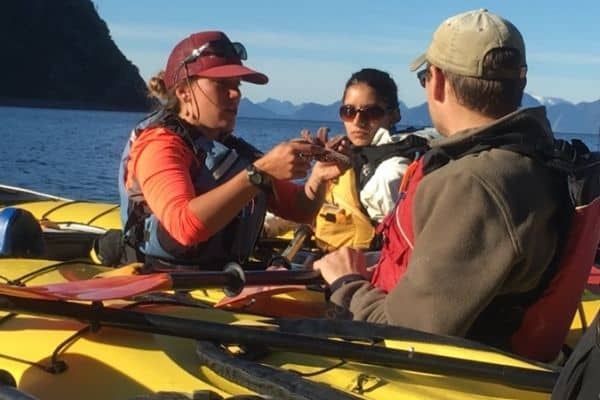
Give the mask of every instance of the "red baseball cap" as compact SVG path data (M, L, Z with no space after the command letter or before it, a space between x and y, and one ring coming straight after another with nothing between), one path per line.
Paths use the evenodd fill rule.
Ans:
M241 43L232 43L223 32L215 31L207 31L192 34L178 43L171 52L166 67L164 79L167 89L171 89L174 85L187 76L194 76L208 78L239 78L245 81L257 84L264 84L268 83L268 77L264 74L253 70L243 65L241 60L246 58L246 51Z

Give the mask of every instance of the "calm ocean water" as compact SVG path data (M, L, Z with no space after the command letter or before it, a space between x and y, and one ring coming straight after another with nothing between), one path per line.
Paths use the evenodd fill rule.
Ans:
M0 184L22 187L55 195L76 199L100 200L114 202L118 200L117 178L120 156L131 129L145 114L137 113L0 107ZM319 126L328 126L333 134L343 132L342 123L326 122L238 118L235 133L265 152L276 144L298 136L301 129L307 128L314 132Z
M0 148L0 184L19 186L69 198L97 200L114 202L118 201L117 180L118 166L121 153L130 131L143 114L135 113L0 107L0 137L2 141ZM343 132L342 123L305 121L239 118L235 132L265 152L278 143L298 136L301 129L307 128L314 132L320 126L328 126L334 134ZM583 140L592 148L598 150L598 135L557 134L564 138L578 137Z

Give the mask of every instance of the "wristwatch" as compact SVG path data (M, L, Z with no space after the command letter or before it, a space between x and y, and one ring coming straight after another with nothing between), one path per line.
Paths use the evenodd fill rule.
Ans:
M250 183L251 183L260 189L268 192L272 190L271 181L270 176L266 174L258 169L252 164L251 164L246 167L246 172Z

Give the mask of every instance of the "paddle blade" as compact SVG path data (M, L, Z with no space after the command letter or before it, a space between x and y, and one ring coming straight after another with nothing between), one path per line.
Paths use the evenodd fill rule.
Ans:
M213 306L216 308L230 310L239 310L245 312L272 317L299 318L322 318L325 314L325 303L323 293L307 290L306 286L298 285L284 285L280 286L268 286L246 287L239 295L232 297L225 297Z
M46 300L58 300L60 299L42 291L40 292L30 290L30 288L11 285L5 284L0 284L0 295L5 296L13 296L23 298L37 299Z
M597 294L600 294L600 266L598 265L594 265L591 269L590 274L588 278L587 285L587 289Z
M102 278L118 276L127 276L140 275L140 271L142 270L144 264L137 262L136 263L132 263L97 274L94 278Z
M172 286L172 282L168 274L164 273L158 273L154 274L130 276L118 276L37 286L23 287L18 287L6 285L0 286L0 294L23 297L42 299L99 301L128 298L147 293L163 290L169 290Z

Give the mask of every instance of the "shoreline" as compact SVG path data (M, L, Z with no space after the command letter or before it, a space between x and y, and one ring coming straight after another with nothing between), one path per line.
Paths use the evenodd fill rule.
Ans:
M145 107L126 107L118 106L102 103L91 103L75 101L40 99L23 99L4 97L0 96L0 106L7 107L32 108L60 109L69 110L111 111L120 112L149 112L151 108Z

